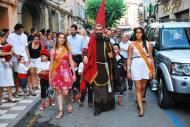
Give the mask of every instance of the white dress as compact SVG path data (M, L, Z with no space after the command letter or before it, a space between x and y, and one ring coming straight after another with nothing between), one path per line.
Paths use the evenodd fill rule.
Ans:
M0 87L4 87L15 86L14 84L13 73L12 67L12 65L13 67L12 62L8 62L2 63L2 59L0 59L0 74L1 72L0 77Z
M131 70L132 80L138 80L147 79L148 81L149 77L149 71L147 65L144 60L145 59L142 59L140 54L139 53L138 49L134 46L133 47L133 53L132 57ZM144 50L146 53L145 47ZM147 55L148 57L148 52ZM148 48L148 45L147 46Z

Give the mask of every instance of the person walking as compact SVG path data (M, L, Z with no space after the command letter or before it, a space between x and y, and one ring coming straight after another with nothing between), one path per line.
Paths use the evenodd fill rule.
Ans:
M46 107L46 103L47 91L50 86L49 83L49 69L50 63L49 58L50 56L48 50L44 49L40 51L41 61L39 64L38 69L37 67L37 72L40 78L41 94L41 104L40 109L44 110ZM49 106L53 106L55 105L54 102L53 98L49 97Z
M94 102L95 110L94 114L95 116L99 116L101 112L107 111L111 110L115 108L115 103L113 91L113 80L112 82L113 77L112 73L113 69L114 54L112 48L111 43L104 40L103 33L103 29L102 25L98 24L97 24L95 28L95 35L92 35L89 44L87 56L84 56L84 62L86 65L83 72L83 79L85 80L93 86L94 96ZM81 85L81 89L85 89L85 87Z
M81 80L80 84L82 85L84 82L86 84L86 88L83 90L81 90L81 95L80 100L79 107L83 107L86 95L87 93L88 95L88 105L89 107L93 107L93 86L83 80L82 80L84 65L84 61L79 64L78 73L81 77L80 78L80 82Z
M131 79L135 81L135 83L136 91L135 89L138 104L139 112L139 117L143 117L144 115L144 109L143 104L142 102L145 91L147 84L148 80L153 78L155 75L154 67L154 63L152 55L152 48L149 42L146 41L146 36L144 31L143 28L139 27L134 29L134 40L129 46L128 51L127 72L128 79Z
M72 106L70 102L69 95L69 91L72 87L74 81L76 81L76 77L74 63L72 57L71 51L68 46L66 36L62 33L58 33L56 38L56 42L55 46L51 51L50 59L51 59L49 74L49 81L51 85L55 90L57 94L58 106L59 111L57 115L56 116L57 119L61 119L59 118L63 117L63 109L62 102L63 100L62 95L64 95L67 107L67 110L70 114L72 111ZM72 68L72 73L71 71Z
M71 50L72 56L77 68L78 68L79 65L82 61L82 55L83 51L87 46L82 36L77 34L78 28L76 25L72 25L70 29L71 29L71 36L70 34L67 38L69 47ZM79 89L80 85L80 77L77 72L77 71L75 72L77 77L76 82L74 82L72 90L73 90L73 94L72 101L76 101L78 97L78 95L80 91Z
M29 54L28 50L27 49L28 44L27 37L23 32L24 32L24 28L23 25L18 23L14 27L14 32L12 33L8 36L7 41L9 44L13 46L12 50L13 54L12 59L14 75L15 79L16 89L16 94L19 95L20 95L19 86L19 82L17 76L18 78L17 74L18 70L18 60L19 56L23 56L26 62L28 62Z
M53 47L55 43L55 40L53 40L52 33L47 33L45 38L44 45L45 49L46 49L50 52Z
M37 34L36 36L35 34L34 39L30 44L29 42L28 48L30 60L30 68L31 66L30 71L29 80L29 84L30 92L29 90L30 95L34 96L37 94L34 92L37 88L38 90L39 79L37 73L37 69L39 64L41 60L40 56L40 52L42 49L42 44L40 42L40 38Z
M26 97L26 95L29 95L27 91L27 87L28 81L27 76L28 78L28 72L30 68L29 63L26 63L24 57L23 56L19 56L18 63L19 61L18 68L18 77L20 85L22 89L22 94L20 94L24 97Z
M14 81L12 68L13 66L11 59L12 54L10 52L10 55L6 54L8 55L1 53L3 54L2 56L4 57L0 57L0 70L2 74L0 76L0 98L1 100L2 98L1 102L5 102L7 101L2 101L5 99L2 99L3 94L3 88L7 88L8 93L9 97L8 101L9 100L11 102L16 102L16 100L13 96L12 91L12 87L14 87L15 86ZM2 52L7 52L8 54L11 50L12 46L8 44L6 45L2 48ZM1 44L0 46L1 48ZM6 56L3 56L4 55Z
M120 53L124 58L126 62L127 65L128 52L128 48L131 42L129 39L129 35L125 33L122 35L122 40L119 45L120 47ZM133 81L131 79L127 79L128 83L128 88L130 90L132 90L133 85ZM123 88L126 89L127 89L127 88Z

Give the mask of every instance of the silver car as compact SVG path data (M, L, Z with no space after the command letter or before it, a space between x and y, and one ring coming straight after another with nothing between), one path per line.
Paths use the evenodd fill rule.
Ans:
M180 101L184 99L190 99L190 45L190 22L167 22L161 23L155 22L157 23L150 24L148 28L147 29L147 37L154 47L153 53L154 55L155 62L157 75L158 87L158 100L160 107L164 108L168 108L173 106L177 101Z

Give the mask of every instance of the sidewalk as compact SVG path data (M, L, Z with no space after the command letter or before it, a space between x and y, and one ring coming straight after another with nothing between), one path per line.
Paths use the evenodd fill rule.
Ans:
M20 100L18 102L14 103L4 103L1 105L0 106L0 127L25 127L26 122L33 116L34 112L39 105L40 99L40 90L39 90L35 92L37 92L37 96L33 97L31 96L24 98L20 98Z

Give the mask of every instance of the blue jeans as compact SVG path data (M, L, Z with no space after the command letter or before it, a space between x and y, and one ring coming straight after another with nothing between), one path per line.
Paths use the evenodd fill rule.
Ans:
M27 78L22 78L24 79L19 79L20 84L22 88L22 89L26 89L27 85Z

